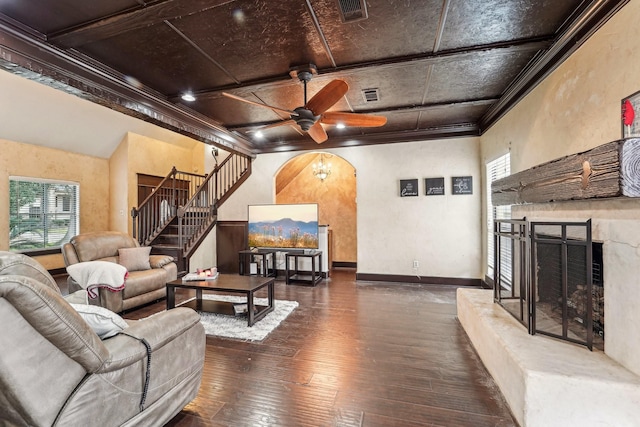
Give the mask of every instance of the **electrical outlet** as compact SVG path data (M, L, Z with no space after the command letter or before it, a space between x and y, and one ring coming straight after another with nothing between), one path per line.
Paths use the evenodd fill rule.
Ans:
M419 261L417 260L413 260L413 268L419 268Z

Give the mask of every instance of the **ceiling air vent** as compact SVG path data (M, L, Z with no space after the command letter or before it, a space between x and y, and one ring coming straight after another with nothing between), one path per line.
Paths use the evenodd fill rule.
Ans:
M366 4L366 0L337 0L339 10L342 22L346 23L364 19L368 17L367 13Z
M363 89L362 91L365 102L374 102L379 100L379 92L377 88L372 88L368 89Z

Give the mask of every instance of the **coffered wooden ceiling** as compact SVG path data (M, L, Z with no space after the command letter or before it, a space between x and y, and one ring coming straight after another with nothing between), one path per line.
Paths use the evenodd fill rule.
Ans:
M318 150L318 145L295 125L267 129L262 139L247 131L288 118L281 112L244 103L221 96L224 91L260 103L291 109L303 105L303 86L289 74L293 68L315 63L317 73L308 85L309 97L333 79L342 79L350 85L347 94L330 110L386 116L387 125L376 128L326 128L329 138L321 148L397 142L482 134L629 0L421 0L162 0L145 2L141 0L0 0L0 67L208 143L251 154L291 150ZM188 103L179 97L185 92L192 92L197 100ZM373 92L377 99L366 100Z

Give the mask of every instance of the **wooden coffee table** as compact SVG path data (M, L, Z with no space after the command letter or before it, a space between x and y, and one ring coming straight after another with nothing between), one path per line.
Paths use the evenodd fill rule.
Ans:
M166 284L167 302L167 310L175 307L175 288L196 289L196 298L179 305L192 308L198 311L210 312L235 316L234 303L230 302L202 299L202 291L211 292L244 294L246 297L248 326L252 326L256 322L261 319L274 309L274 277L244 276L228 274L220 274L215 280L191 281L175 280ZM266 287L267 289L267 305L254 306L254 293Z

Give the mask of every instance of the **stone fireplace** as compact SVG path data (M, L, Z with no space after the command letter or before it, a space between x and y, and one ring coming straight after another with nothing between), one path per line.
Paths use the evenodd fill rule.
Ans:
M601 270L597 265L594 274L594 283L599 279L606 287L606 296L603 302L603 310L606 315L606 322L601 321L603 341L600 346L608 356L636 374L640 375L640 312L640 236L640 199L613 199L607 200L581 201L519 206L513 208L518 216L522 215L533 221L583 221L590 218L592 222L592 240L597 243L594 248L594 259L601 262Z
M628 138L610 142L586 151L547 162L494 181L491 185L491 201L494 206L511 205L511 218L525 218L531 225L534 246L536 236L535 223L578 223L591 222L591 234L588 238L574 239L574 233L562 231L561 241L568 240L576 247L593 248L584 241L591 240L602 244L601 280L606 288L606 298L582 287L583 277L563 278L563 291L545 290L541 292L531 286L526 298L548 304L550 312L557 310L557 301L562 301L561 311L569 317L585 319L579 312L590 306L588 299L592 298L605 308L590 314L595 318L606 313L606 321L600 323L604 329L602 350L590 351L583 346L546 337L538 333L530 336L521 323L531 327L533 316L515 317L493 301L493 290L457 289L458 317L483 362L503 393L515 417L521 426L637 426L640 415L640 138ZM543 274L543 282L552 284L556 280L551 273L553 262L548 257L544 262L544 269L532 255L532 283L538 283L536 275ZM563 247L562 259L580 258L582 249L572 252ZM558 256L558 248L551 245L545 250ZM557 236L559 232L549 231L540 236Z
M614 199L535 204L514 206L512 216L540 222L567 222L592 221L592 240L597 243L594 253L600 250L602 259L601 280L606 285L606 296L603 303L606 316L602 346L604 351L595 346L592 352L585 347L536 334L532 336L527 333L527 329L505 310L493 301L493 290L458 289L458 317L486 367L499 386L519 424L525 426L606 425L636 425L640 415L640 277L640 199L619 198ZM568 297L569 305L580 304L580 290L577 286ZM589 404L595 396L598 404Z

